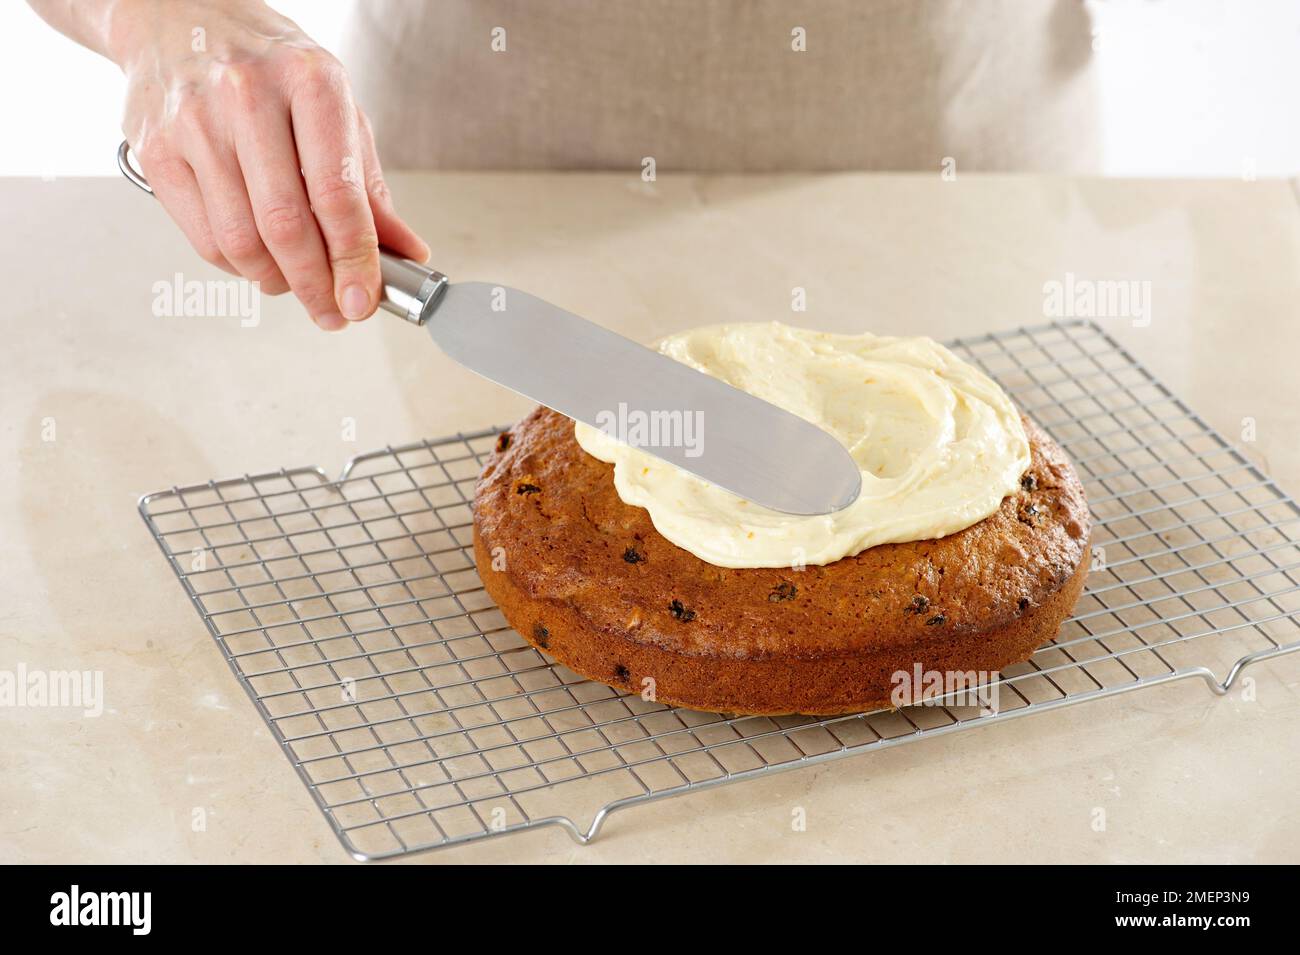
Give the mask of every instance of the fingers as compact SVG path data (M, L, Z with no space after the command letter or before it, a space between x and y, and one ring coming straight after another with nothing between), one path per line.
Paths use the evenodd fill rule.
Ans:
M156 196L180 228L192 246L204 260L232 274L239 275L238 271L223 255L214 237L208 220L206 208L195 174L189 164L177 155L160 156L154 149L132 150Z
M263 242L251 205L242 170L232 147L223 144L217 148L208 142L196 143L189 155L200 185L209 225L221 254L240 274L259 283L262 289L272 295L288 291L289 285L272 255Z
M380 244L397 253L418 262L427 262L431 253L428 246L397 214L382 172L369 120L359 109L357 113L362 157L365 168L365 185Z
M377 231L365 188L365 170L356 112L341 66L331 59L316 63L310 73L291 91L290 109L294 137L311 207L324 239L333 276L334 295L343 317L354 322L371 316L378 304L381 283Z
M252 211L260 236L295 294L302 302L317 325L326 330L337 330L347 326L335 299L333 278L326 248L312 210L299 168L299 161L289 118L282 110L269 106L254 112L237 130L235 136L236 153L244 174Z

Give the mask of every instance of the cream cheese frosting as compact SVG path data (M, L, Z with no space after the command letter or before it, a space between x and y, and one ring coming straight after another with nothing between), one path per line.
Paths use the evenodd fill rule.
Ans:
M1030 466L1029 444L1020 416L1008 397L991 379L930 338L819 333L775 323L707 326L664 338L657 346L660 352L781 407L827 430L849 449L862 474L862 491L855 503L831 515L795 516L758 506L588 425L575 424L576 440L587 453L614 465L615 489L624 503L646 509L656 529L667 539L709 563L730 568L784 567L827 564L880 544L938 538L969 527L992 514ZM700 436L707 454L707 420Z

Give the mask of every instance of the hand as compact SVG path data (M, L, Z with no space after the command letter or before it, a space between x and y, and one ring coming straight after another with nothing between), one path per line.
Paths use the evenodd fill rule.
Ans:
M398 217L383 178L368 120L354 103L343 66L292 23L259 2L195 0L161 3L120 0L113 11L106 46L129 80L123 131L141 168L162 203L203 259L258 283L273 295L292 289L320 328L334 331L374 313L380 294L379 243L420 262L430 255L425 243Z

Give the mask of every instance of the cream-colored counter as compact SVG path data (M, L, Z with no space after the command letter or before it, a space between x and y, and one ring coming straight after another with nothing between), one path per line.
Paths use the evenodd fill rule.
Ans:
M158 318L151 312L155 281L214 277L154 203L120 180L0 180L3 362L0 408L0 667L103 671L105 712L96 719L59 709L0 708L0 861L347 862L346 855L235 681L145 530L134 505L139 493L220 476L316 462L332 472L356 452L513 419L527 403L465 372L389 315L332 337L315 330L290 299L264 300L256 328L236 318ZM1043 322L1043 283L1074 275L1151 281L1151 324L1109 319L1104 326L1214 425L1234 439L1252 417L1257 437L1243 449L1287 490L1299 492L1300 211L1292 184L1280 182L1132 182L934 175L759 178L581 175L409 174L392 177L399 204L436 249L434 264L454 277L494 279L532 292L642 340L707 322L779 319L824 329L949 337ZM593 845L579 848L555 828L422 855L417 862L608 861L1299 861L1300 653L1255 667L1253 697L1213 697L1201 682L1176 684L633 809L616 815ZM806 289L807 313L791 314L791 288ZM807 832L790 831L794 806L806 810ZM1106 831L1094 831L1095 809L1105 809Z

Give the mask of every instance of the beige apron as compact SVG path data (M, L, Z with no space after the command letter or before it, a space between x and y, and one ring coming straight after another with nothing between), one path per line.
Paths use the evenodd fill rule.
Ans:
M948 157L958 170L1022 170L1089 173L1098 171L1096 92L1089 16L1079 0L820 0L640 0L370 0L357 5L341 54L376 131L382 158L390 168L524 169L638 169L652 156L658 170L728 170L941 169Z

